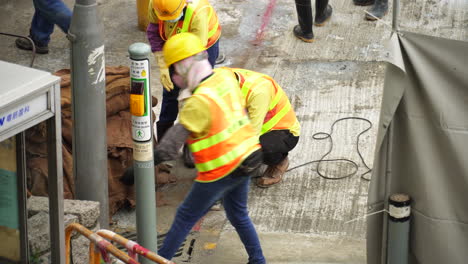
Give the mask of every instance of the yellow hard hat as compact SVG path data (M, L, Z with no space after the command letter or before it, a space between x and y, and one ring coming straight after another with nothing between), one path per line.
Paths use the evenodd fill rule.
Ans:
M191 33L187 32L183 32L175 35L169 38L166 42L163 47L163 54L165 62L168 67L173 64L196 54L207 49L202 43L199 37Z
M160 20L172 20L177 19L180 15L182 11L185 6L186 0L153 0L153 9L154 9L157 16Z

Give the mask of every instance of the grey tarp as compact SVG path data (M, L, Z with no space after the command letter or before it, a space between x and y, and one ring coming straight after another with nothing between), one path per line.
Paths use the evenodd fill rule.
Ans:
M374 165L368 200L370 214L388 208L387 198L394 193L407 193L413 198L410 234L410 264L468 264L468 66L468 43L405 32L393 35L390 41L390 62L387 66ZM368 217L367 236L367 260L369 264L386 263L386 214L380 213Z

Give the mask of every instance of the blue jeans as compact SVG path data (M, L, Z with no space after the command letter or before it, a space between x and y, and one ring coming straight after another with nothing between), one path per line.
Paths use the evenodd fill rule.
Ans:
M222 198L225 211L228 219L235 228L249 256L249 263L256 264L262 264L266 263L255 228L248 215L247 206L250 176L235 176L229 175L217 181L208 183L194 182L192 187L189 193L178 209L173 223L165 239L161 249L157 252L164 258L171 259L196 222L209 210L214 203Z
M163 95L162 100L161 111L159 117L159 121L164 123L169 122L173 122L177 119L178 113L178 101L177 99L179 94L180 88L174 84L174 89L169 92L163 89ZM208 59L212 67L214 67L217 58L219 54L219 40L207 50L208 55ZM171 77L173 72L170 72Z
M54 25L57 24L63 32L67 33L69 28L71 19L72 13L68 8L62 1L58 0L33 0L35 11L32 21L31 25L30 32L31 37L38 46L47 46L50 40L50 36L54 29Z

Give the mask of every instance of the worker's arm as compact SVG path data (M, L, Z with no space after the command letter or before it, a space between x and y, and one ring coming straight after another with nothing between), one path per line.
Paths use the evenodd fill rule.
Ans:
M198 36L202 42L203 45L206 46L208 42L208 40L209 24L208 26L209 21L208 17L210 9L212 9L212 7L207 7L200 10L193 19L192 22L190 29L190 32Z
M256 85L256 87L251 93L248 99L246 106L251 123L258 135L260 135L265 117L269 110L270 103L273 98L273 89L270 88L271 84L270 80L263 79L261 84Z
M164 161L173 160L177 158L179 154L179 151L190 134L190 132L185 127L180 124L176 124L168 130L162 140L158 144L155 149L154 160L155 164L158 164Z
M209 106L203 99L196 97L189 97L184 103L182 110L180 111L179 120L180 123L175 125L168 130L163 138L159 143L155 149L155 164L157 164L169 160L174 160L179 155L179 151L191 133L193 133L196 138L202 135L206 135L206 130L207 132L211 121L210 115Z

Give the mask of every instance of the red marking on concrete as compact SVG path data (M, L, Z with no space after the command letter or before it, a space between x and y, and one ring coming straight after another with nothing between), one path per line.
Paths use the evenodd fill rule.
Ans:
M202 223L204 219L204 217L202 217L194 226L192 229L194 231L198 231L196 232L200 231Z
M262 18L262 24L258 31L257 32L255 40L253 41L253 45L260 45L263 39L265 33L265 29L269 22L272 15L273 10L276 4L276 0L270 0L270 1L264 14Z

